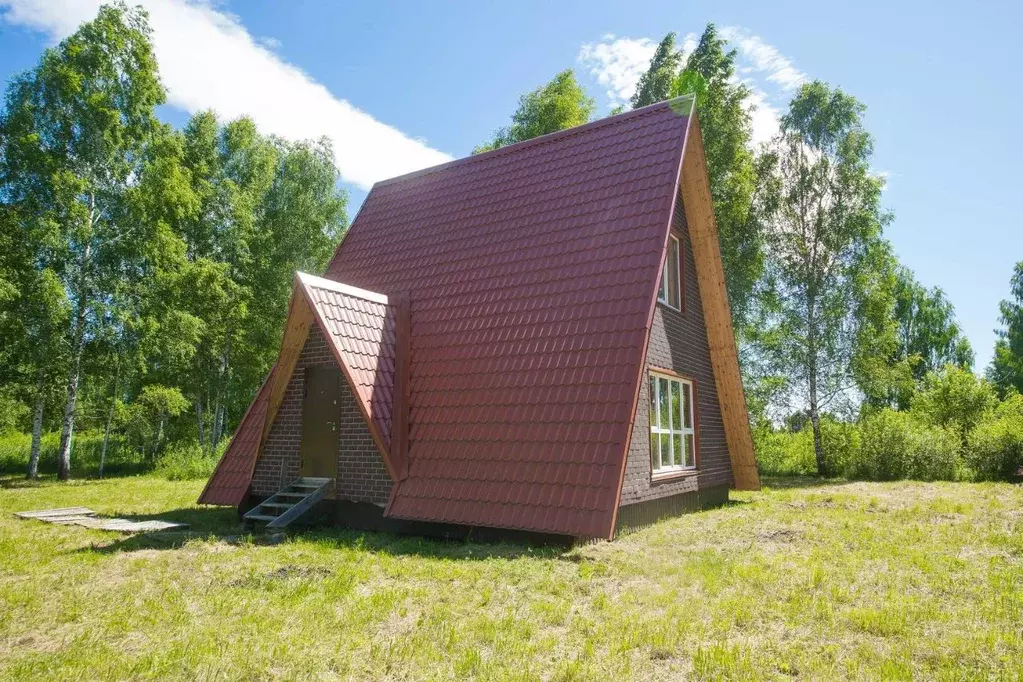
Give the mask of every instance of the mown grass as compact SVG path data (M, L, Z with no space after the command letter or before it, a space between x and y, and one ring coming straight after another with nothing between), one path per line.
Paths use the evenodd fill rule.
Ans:
M149 476L60 484L0 480L0 679L477 679L481 680L728 679L1022 679L1023 667L1023 489L1006 484L922 483L828 483L777 480L763 492L735 494L727 507L662 522L619 539L562 550L505 544L448 543L378 534L323 530L292 535L279 544L241 533L232 510L194 508L201 481L170 482ZM136 537L15 519L10 512L25 509L83 504L107 514L183 519L193 523L194 535Z

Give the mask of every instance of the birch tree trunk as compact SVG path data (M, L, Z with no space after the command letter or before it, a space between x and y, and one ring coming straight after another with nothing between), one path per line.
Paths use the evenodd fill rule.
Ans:
M202 401L200 397L195 400L195 406L197 422L198 440L201 451L205 452L204 426L203 421L203 416Z
M221 370L219 384L217 391L217 399L214 414L213 434L212 443L212 450L215 451L223 434L226 410L225 403L229 378L231 341L231 329L228 330L225 342L225 346L221 362Z
M64 481L70 479L70 464L71 450L80 377L80 372L84 341L85 309L84 300L80 298L76 318L75 328L72 339L72 359L67 381L65 408L61 426L61 437L58 458L58 479Z
M117 391L119 379L119 357L115 367L115 374L111 398L106 421L99 468L99 478L104 477L105 463L107 454L112 421L117 398Z
M816 298L811 292L807 308L807 374L809 393L809 411L812 430L814 451L818 475L823 476L827 475L827 464L824 458L820 423L818 385L819 375L816 318Z
M44 405L44 373L41 368L38 373L33 421L33 428L27 478L35 480L38 476L38 467L40 456L41 435Z
M82 356L84 347L88 292L86 283L91 254L91 243L86 242L79 267L76 296L76 311L71 341L71 361L67 380L66 401L61 427L61 438L58 456L58 480L65 481L70 478L70 460ZM95 197L90 195L89 235L91 235L95 219Z

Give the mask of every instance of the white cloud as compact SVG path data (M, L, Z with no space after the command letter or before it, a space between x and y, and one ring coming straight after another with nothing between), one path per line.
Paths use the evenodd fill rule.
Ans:
M747 79L745 84L750 88L751 94L748 102L750 110L752 133L752 142L756 145L769 141L779 132L780 124L780 110L769 101L769 96L754 83Z
M447 161L451 157L379 121L336 96L299 69L287 63L251 36L238 19L200 0L139 0L149 13L153 34L153 43L170 104L189 112L212 107L225 120L247 115L253 118L262 131L295 140L327 136L333 141L337 167L344 180L366 190L376 181ZM73 32L81 22L93 18L101 2L97 0L0 0L4 21L37 29L58 40Z
M639 80L648 67L659 43L649 38L619 38L612 34L605 34L599 42L583 44L580 48L577 59L601 85L607 88L606 94L612 106L628 103L635 91ZM682 38L681 49L684 55L689 53L698 45L698 36L690 32Z
M764 42L761 38L740 27L727 26L720 29L720 35L738 48L740 55L746 63L743 73L764 73L767 80L778 85L782 90L789 91L796 89L807 80L806 74L796 68L790 59L782 55L777 48Z
M638 81L649 65L657 46L656 42L648 38L617 38L612 34L607 34L598 43L589 43L582 45L578 54L578 60L596 79L599 84L607 88L607 95L613 106L628 102L635 91Z
M778 132L782 91L791 89L805 80L806 76L795 68L790 60L782 56L778 50L740 27L723 27L719 34L735 44L739 53L736 66L738 78L752 90L749 100L752 122L752 139L754 144L768 141ZM628 102L634 92L640 77L648 67L658 43L650 38L628 38L607 34L599 42L583 44L578 55L578 60L600 84L606 87L609 103L613 106ZM689 54L697 47L699 36L689 32L681 41L683 54Z
M282 45L280 40L271 36L262 36L258 38L258 42L265 47L270 50L274 50L279 49Z

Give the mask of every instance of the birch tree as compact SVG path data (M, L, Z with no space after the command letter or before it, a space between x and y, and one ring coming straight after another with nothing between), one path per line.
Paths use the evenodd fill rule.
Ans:
M12 79L3 117L7 193L17 201L33 192L37 210L32 215L34 257L40 269L54 272L70 313L59 341L67 358L63 379L65 399L61 424L58 477L65 481L71 474L71 449L82 370L83 357L113 301L112 292L138 271L138 263L145 258L144 245L151 243L146 223L132 222L124 202L127 191L138 179L143 148L157 126L153 108L164 101L165 93L159 79L145 11L120 4L101 7L97 16L55 47L45 51L37 67Z
M870 173L869 164L873 142L862 123L864 106L847 94L818 81L803 86L783 118L776 148L781 193L777 212L768 236L770 274L777 284L778 308L772 321L775 357L809 411L818 471L823 475L830 473L822 449L820 415L833 401L855 388L854 365L861 341L871 340L871 335L861 333L864 325L878 323L866 314L876 317L891 308L870 302L872 284L878 281L871 270L880 268L885 250L881 231L888 218L880 207L882 181Z

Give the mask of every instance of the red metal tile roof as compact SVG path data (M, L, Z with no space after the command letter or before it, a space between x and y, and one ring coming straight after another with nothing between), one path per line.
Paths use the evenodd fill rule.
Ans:
M364 412L372 421L385 452L390 445L392 397L395 367L395 310L384 295L360 289L322 278L300 273L299 279L313 307L324 334L333 347L333 351L343 364L346 375L350 378L353 390L362 403Z
M394 517L598 537L611 533L660 262L664 249L688 121L665 103L376 184L325 275L331 279L386 293L409 292L411 303L411 381L408 477L398 483L386 514Z
M243 417L230 443L217 467L200 496L198 502L204 504L236 506L243 502L248 492L256 460L269 399L270 387L273 370L271 372Z

